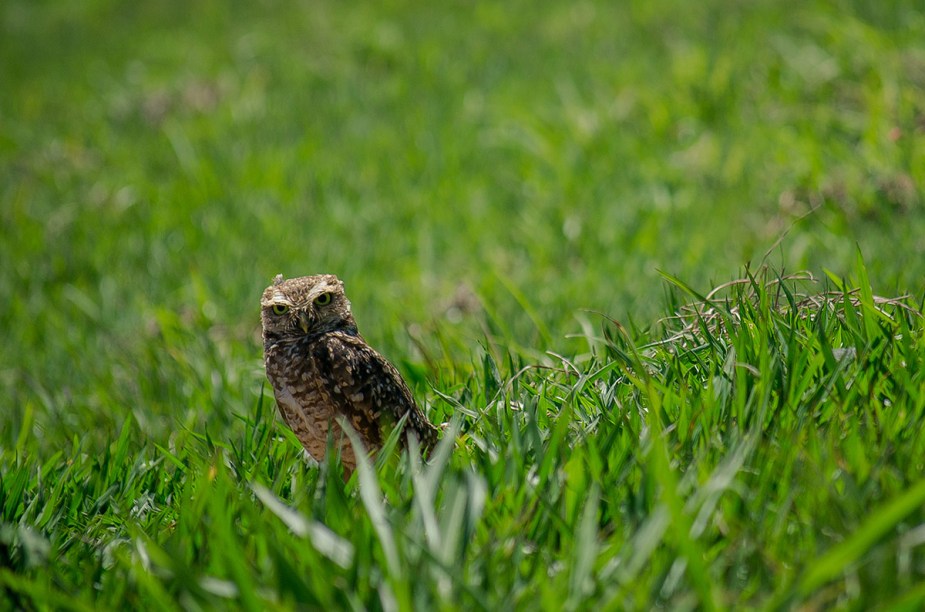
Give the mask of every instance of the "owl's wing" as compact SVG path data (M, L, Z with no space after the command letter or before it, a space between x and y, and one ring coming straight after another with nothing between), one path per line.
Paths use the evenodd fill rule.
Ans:
M357 432L361 434L369 446L381 446L380 422L383 413L396 421L409 413L402 439L406 437L408 430L413 431L424 448L431 448L437 440L437 430L426 418L414 401L412 393L395 367L357 336L342 332L330 332L313 345L312 353L319 371L323 373L324 382L331 400Z

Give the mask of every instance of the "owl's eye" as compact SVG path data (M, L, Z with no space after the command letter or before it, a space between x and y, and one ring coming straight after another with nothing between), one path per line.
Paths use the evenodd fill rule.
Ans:
M277 315L284 315L289 309L288 305L282 304L274 304L272 307L272 312Z
M324 293L315 298L314 303L317 305L322 306L326 305L330 303L332 299L332 295L329 293Z

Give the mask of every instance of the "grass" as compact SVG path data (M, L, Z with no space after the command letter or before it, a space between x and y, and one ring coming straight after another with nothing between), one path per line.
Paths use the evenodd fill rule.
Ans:
M11 608L552 608L920 608L925 598L923 439L925 337L923 333L925 16L916 2L639 2L378 4L166 2L136 7L106 0L78 3L8 1L0 9L0 377L0 599ZM255 302L273 275L324 272L344 277L363 334L399 365L432 418L452 425L430 460L388 452L344 483L336 461L307 466L294 436L281 426L263 380Z
M277 425L274 408L263 394L223 439L208 429L177 429L164 444L138 439L138 424L127 418L120 435L96 454L78 437L46 460L36 460L29 421L3 459L3 584L14 605L91 608L95 603L166 608L220 605L346 608L523 607L544 601L546 607L734 606L923 604L920 524L925 520L925 483L922 479L925 343L920 306L905 300L878 304L866 284L852 294L835 292L820 307L801 305L796 283L758 274L675 324L663 341L643 345L653 334L633 338L616 322L604 321L587 354L540 367L485 356L463 380L435 382L441 400L431 415L454 414L453 426L431 459L423 465L413 454L383 455L344 486L337 462L307 468L293 435Z

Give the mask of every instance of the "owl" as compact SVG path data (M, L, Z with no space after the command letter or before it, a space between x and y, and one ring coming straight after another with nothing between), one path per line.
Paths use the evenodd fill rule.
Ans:
M359 333L342 282L335 275L318 275L287 279L279 274L261 296L261 313L266 372L282 417L312 457L320 462L325 456L329 434L348 474L357 467L354 451L339 423L342 418L358 433L367 451L372 454L380 449L391 425L408 414L402 436L403 444L409 435L415 435L425 451L434 446L438 432L416 404L410 389L394 366L366 343Z

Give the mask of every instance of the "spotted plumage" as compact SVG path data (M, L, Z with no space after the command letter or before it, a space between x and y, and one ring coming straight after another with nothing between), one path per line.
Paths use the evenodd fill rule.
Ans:
M335 448L339 449L343 465L351 472L356 466L356 456L338 421L343 418L358 433L367 451L373 453L381 448L385 435L384 427L408 414L402 439L411 434L416 436L424 449L432 447L437 438L437 431L416 404L409 388L393 365L368 345L359 333L341 282L334 274L285 279L280 274L261 296L261 311L266 371L282 417L312 457L319 461L324 458L330 431Z

